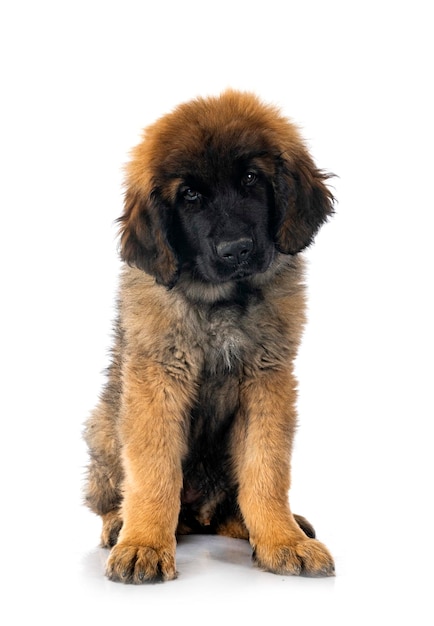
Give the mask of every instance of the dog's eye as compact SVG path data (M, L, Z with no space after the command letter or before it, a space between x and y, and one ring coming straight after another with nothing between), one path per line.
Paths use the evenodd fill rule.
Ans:
M185 188L182 192L183 198L188 201L193 202L197 201L200 197L200 193L191 188Z
M248 171L243 175L242 180L243 185L248 186L254 185L257 180L257 174L251 171Z

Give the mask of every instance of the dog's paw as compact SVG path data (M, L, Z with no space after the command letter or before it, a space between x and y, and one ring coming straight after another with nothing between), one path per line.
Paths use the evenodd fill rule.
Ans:
M314 539L305 539L287 543L284 545L255 545L253 557L255 561L261 568L274 573L284 575L301 575L321 577L334 576L335 572L334 561L327 549L323 544Z
M103 527L101 535L101 541L100 545L104 548L110 548L114 546L117 542L120 531L122 527L122 519L117 511L113 511L103 515Z
M164 581L176 578L175 554L173 550L164 547L136 546L120 543L112 547L106 566L106 575L111 580L125 583L140 584L147 582Z

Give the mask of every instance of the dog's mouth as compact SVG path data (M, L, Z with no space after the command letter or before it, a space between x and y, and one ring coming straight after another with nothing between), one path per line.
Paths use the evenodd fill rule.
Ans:
M244 263L231 268L227 267L221 268L219 264L201 265L197 265L194 273L195 277L204 282L216 284L224 284L224 283L241 281L249 278L255 275L265 273L270 266L273 258L271 258L262 263Z
M216 285L245 280L267 271L272 264L275 257L275 247L271 245L261 249L257 249L255 253L250 255L248 259L240 259L232 262L226 259L223 259L216 254L203 253L184 261L183 265L183 269L195 282L212 284Z
M250 268L246 267L246 268L241 267L236 270L228 280L240 280L248 277L255 273L259 273L257 271L255 272L250 269Z
M268 270L274 259L274 246L270 246L256 251L256 253L251 255L246 260L240 259L234 263L222 263L217 259L214 264L215 270L220 277L222 282L231 281L238 281L246 279L255 275L264 273Z

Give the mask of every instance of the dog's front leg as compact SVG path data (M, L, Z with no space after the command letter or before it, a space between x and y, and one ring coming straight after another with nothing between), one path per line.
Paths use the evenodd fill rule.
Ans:
M176 547L175 536L180 506L180 495L182 484L182 470L181 463L185 448L185 418L190 399L188 384L181 383L165 372L160 364L137 363L137 359L125 366L123 373L122 411L119 432L123 459L124 476L122 512L123 525L117 543L112 549L107 563L106 574L110 579L128 583L139 583L155 580L169 580L176 577L175 551Z
M324 545L318 541L307 537L295 520L289 507L288 494L290 483L290 458L296 419L295 412L296 386L292 373L288 371L264 370L243 384L241 396L241 405L244 416L244 437L240 439L240 450L238 463L239 503L249 534L256 562L265 569L280 574L301 574L323 576L334 575L333 559Z

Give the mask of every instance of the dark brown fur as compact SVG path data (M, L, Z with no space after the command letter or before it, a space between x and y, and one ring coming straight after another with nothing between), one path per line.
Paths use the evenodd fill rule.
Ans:
M121 276L118 317L108 380L99 403L87 423L85 434L91 457L86 494L87 505L103 518L102 545L111 548L106 575L113 580L136 583L176 577L175 552L177 534L206 531L250 540L256 562L264 569L281 574L333 575L333 560L305 518L292 515L288 501L291 450L296 420L296 383L292 369L306 315L302 260L298 253L311 243L316 231L332 212L333 197L325 184L327 176L315 167L295 127L273 107L262 104L254 95L229 91L216 98L198 99L182 105L147 129L127 168L125 210L121 219L121 254L126 263Z

